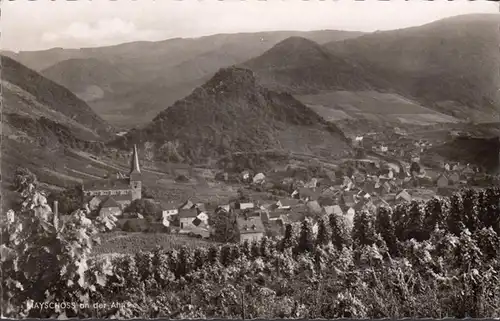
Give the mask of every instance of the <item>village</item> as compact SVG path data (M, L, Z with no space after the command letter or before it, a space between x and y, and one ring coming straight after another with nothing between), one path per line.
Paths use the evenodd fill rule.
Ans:
M315 221L321 217L333 214L342 216L352 223L356 211L373 210L380 206L392 207L403 202L424 201L436 197L445 197L464 186L471 186L471 182L479 173L470 166L457 163L444 163L440 169L423 168L417 153L422 146L415 144L409 162L367 156L366 149L358 149L358 158L344 160L332 170L325 170L309 175L297 175L300 170L289 170L284 173L276 170L266 173L246 170L240 173L219 172L215 177L220 183L238 185L238 197L221 204L199 202L187 199L178 204L174 203L163 204L142 195L141 174L137 149L134 147L129 176L83 183L84 202L88 210L101 215L113 214L121 224L117 225L124 231L144 231L144 229L134 229L129 227L136 225L149 226L148 231L184 235L190 237L209 239L221 232L209 223L219 216L230 213L235 217L239 240L258 240L265 236L270 237L283 236L285 224L300 223L307 217ZM147 217L137 211L126 210L131 202L140 200L157 204L155 212ZM386 148L379 153L389 153Z

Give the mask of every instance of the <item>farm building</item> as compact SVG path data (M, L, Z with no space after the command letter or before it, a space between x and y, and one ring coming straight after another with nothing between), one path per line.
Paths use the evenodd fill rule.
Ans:
M193 227L194 227L193 222L193 221L196 217L197 219L198 213L196 209L182 209L180 210L179 211L179 220L181 229L189 229Z
M252 202L236 202L235 205L235 209L243 210L247 209L251 209L255 207L255 204Z
M265 233L265 229L262 221L260 217L244 217L236 219L238 225L240 236L240 242L248 241L250 242L254 241L258 241L263 238Z

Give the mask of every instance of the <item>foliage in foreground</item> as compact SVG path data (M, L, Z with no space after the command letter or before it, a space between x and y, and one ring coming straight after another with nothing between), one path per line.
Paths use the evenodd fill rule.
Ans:
M2 309L7 317L88 317L251 318L330 318L345 317L358 318L407 317L500 317L500 236L499 188L490 188L480 192L467 190L444 201L435 199L426 203L415 202L391 209L380 207L376 213L362 212L356 214L352 229L338 216L323 217L316 232L307 219L299 227L287 226L284 238L272 240L265 238L261 242L214 246L207 248L171 250L157 250L109 259L91 258L92 237L97 231L96 226L112 225L111 221L90 222L80 210L74 213L70 222L60 225L35 191L24 193L27 200L20 213L10 212L5 227L6 237L2 246ZM91 306L69 306L64 309L36 308L34 304L42 302L66 302L87 303ZM108 303L107 308L93 309L92 303Z

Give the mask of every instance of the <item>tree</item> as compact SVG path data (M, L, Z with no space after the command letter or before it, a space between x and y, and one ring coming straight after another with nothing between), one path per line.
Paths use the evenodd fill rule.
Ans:
M60 213L65 213L69 214L81 208L82 202L82 191L80 186L75 186L68 189L58 192L54 192L49 194L48 199L48 203L53 205L54 201L58 201L58 209Z
M13 187L15 191L19 192L23 190L26 190L30 184L31 184L36 187L37 183L38 183L37 178L29 169L22 167L18 167L15 172L14 177Z
M284 236L281 241L281 243L280 250L283 251L288 248L292 248L294 246L295 240L295 235L293 226L291 224L287 224L285 227L285 231Z
M424 214L419 202L415 201L410 202L412 203L406 205L407 207L407 212L405 216L404 228L405 230L403 234L404 236L403 240L408 240L413 238L417 240L417 241L421 241L425 240L425 234L423 233L424 219Z
M237 215L232 209L229 211L219 208L214 215L209 218L209 224L214 230L212 237L216 242L226 243L230 242L235 243L239 241L239 230L237 220Z
M459 194L455 194L450 197L449 201L447 221L448 230L456 236L460 236L465 226L464 222L462 202L461 198Z
M348 246L350 245L350 239L349 234L346 229L345 223L342 218L335 214L329 214L329 223L331 234L332 242L339 251L342 250L343 245Z
M323 218L322 218L318 220L318 230L316 240L316 244L321 246L324 245L328 244L329 241L330 243L331 237L330 231L327 228L327 227Z
M424 220L423 229L428 236L425 238L429 238L431 233L433 232L436 225L440 228L446 228L446 212L443 206L442 201L436 198L433 198L425 203L424 210L425 214L424 215Z
M377 211L375 223L375 231L380 234L386 244L390 254L393 256L398 256L397 239L395 233L395 228L394 224L392 220L390 209L383 207L379 207Z
M145 216L146 217L150 217L154 218L159 216L161 212L161 209L159 205L149 200L145 199L137 199L133 201L125 208L124 212L127 213L138 213Z
M300 233L296 250L298 253L311 252L312 252L314 243L311 225L311 223L309 219L305 219L302 223Z
M374 244L376 240L376 236L373 224L373 219L368 211L362 210L355 213L353 231L352 230L354 244L359 247L366 246L364 245L370 246Z

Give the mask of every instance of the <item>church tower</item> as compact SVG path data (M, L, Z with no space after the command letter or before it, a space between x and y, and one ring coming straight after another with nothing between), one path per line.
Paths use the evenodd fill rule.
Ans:
M134 146L133 153L131 161L131 169L129 175L130 186L132 198L132 201L142 198L142 177L139 164L137 148L135 144Z

